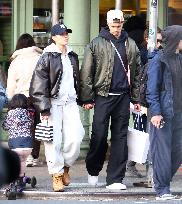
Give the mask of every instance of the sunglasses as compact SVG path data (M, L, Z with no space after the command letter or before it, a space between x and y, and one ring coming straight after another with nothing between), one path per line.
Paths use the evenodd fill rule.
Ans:
M162 43L162 39L157 39L157 43Z

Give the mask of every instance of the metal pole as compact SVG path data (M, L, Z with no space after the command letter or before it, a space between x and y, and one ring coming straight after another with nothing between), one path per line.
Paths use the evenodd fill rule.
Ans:
M58 23L59 21L59 0L52 0L52 26Z
M153 51L156 45L156 40L157 30L158 14L158 0L149 0L149 30L148 47L148 51L151 52Z
M115 9L123 10L122 9L122 0L115 0Z
M158 0L148 0L149 6L149 29L148 46L147 44L148 49L148 53L152 52L153 51L155 47L157 42L156 39L157 32L158 14ZM148 157L148 161L146 166L147 174L147 179L148 185L152 185L153 181L153 170L151 160L151 154L149 151ZM150 132L150 124L149 124L147 133L148 132ZM148 120L150 120L149 112L148 115Z

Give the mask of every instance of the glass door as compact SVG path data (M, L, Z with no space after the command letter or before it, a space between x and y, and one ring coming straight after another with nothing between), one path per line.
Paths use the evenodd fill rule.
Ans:
M144 18L146 18L147 8L147 0L133 0L127 1L129 0L123 0L122 3L122 10L124 14L125 20L126 20L130 17L136 15L140 15ZM100 0L99 13L100 23L100 27L105 26L106 24L106 15L107 11L115 8L115 0Z
M33 34L34 40L37 46L41 48L45 48L47 46L49 37L50 37L51 22L52 12L52 1L50 0L43 0L45 1L39 0L34 0L33 3ZM63 18L64 14L63 12L64 4L64 0L59 0L59 4L60 8L59 10L60 15L60 19Z
M182 0L168 0L168 25L182 25Z

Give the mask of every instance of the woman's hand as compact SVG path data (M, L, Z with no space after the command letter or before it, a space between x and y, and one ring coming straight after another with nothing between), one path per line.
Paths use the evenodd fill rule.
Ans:
M48 120L49 116L45 115L47 116L41 116L41 121L44 120Z
M93 108L95 104L84 104L82 107L87 110L89 110Z

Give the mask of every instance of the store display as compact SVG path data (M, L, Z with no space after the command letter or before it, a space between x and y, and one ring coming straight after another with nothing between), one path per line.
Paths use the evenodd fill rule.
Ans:
M47 46L49 37L49 33L51 26L51 12L46 10L42 10L41 8L40 12L37 8L35 13L36 15L37 16L33 16L33 34L34 40L36 44L37 47L43 48Z
M0 2L0 16L11 16L12 13L11 2L9 2L3 1L5 2Z

